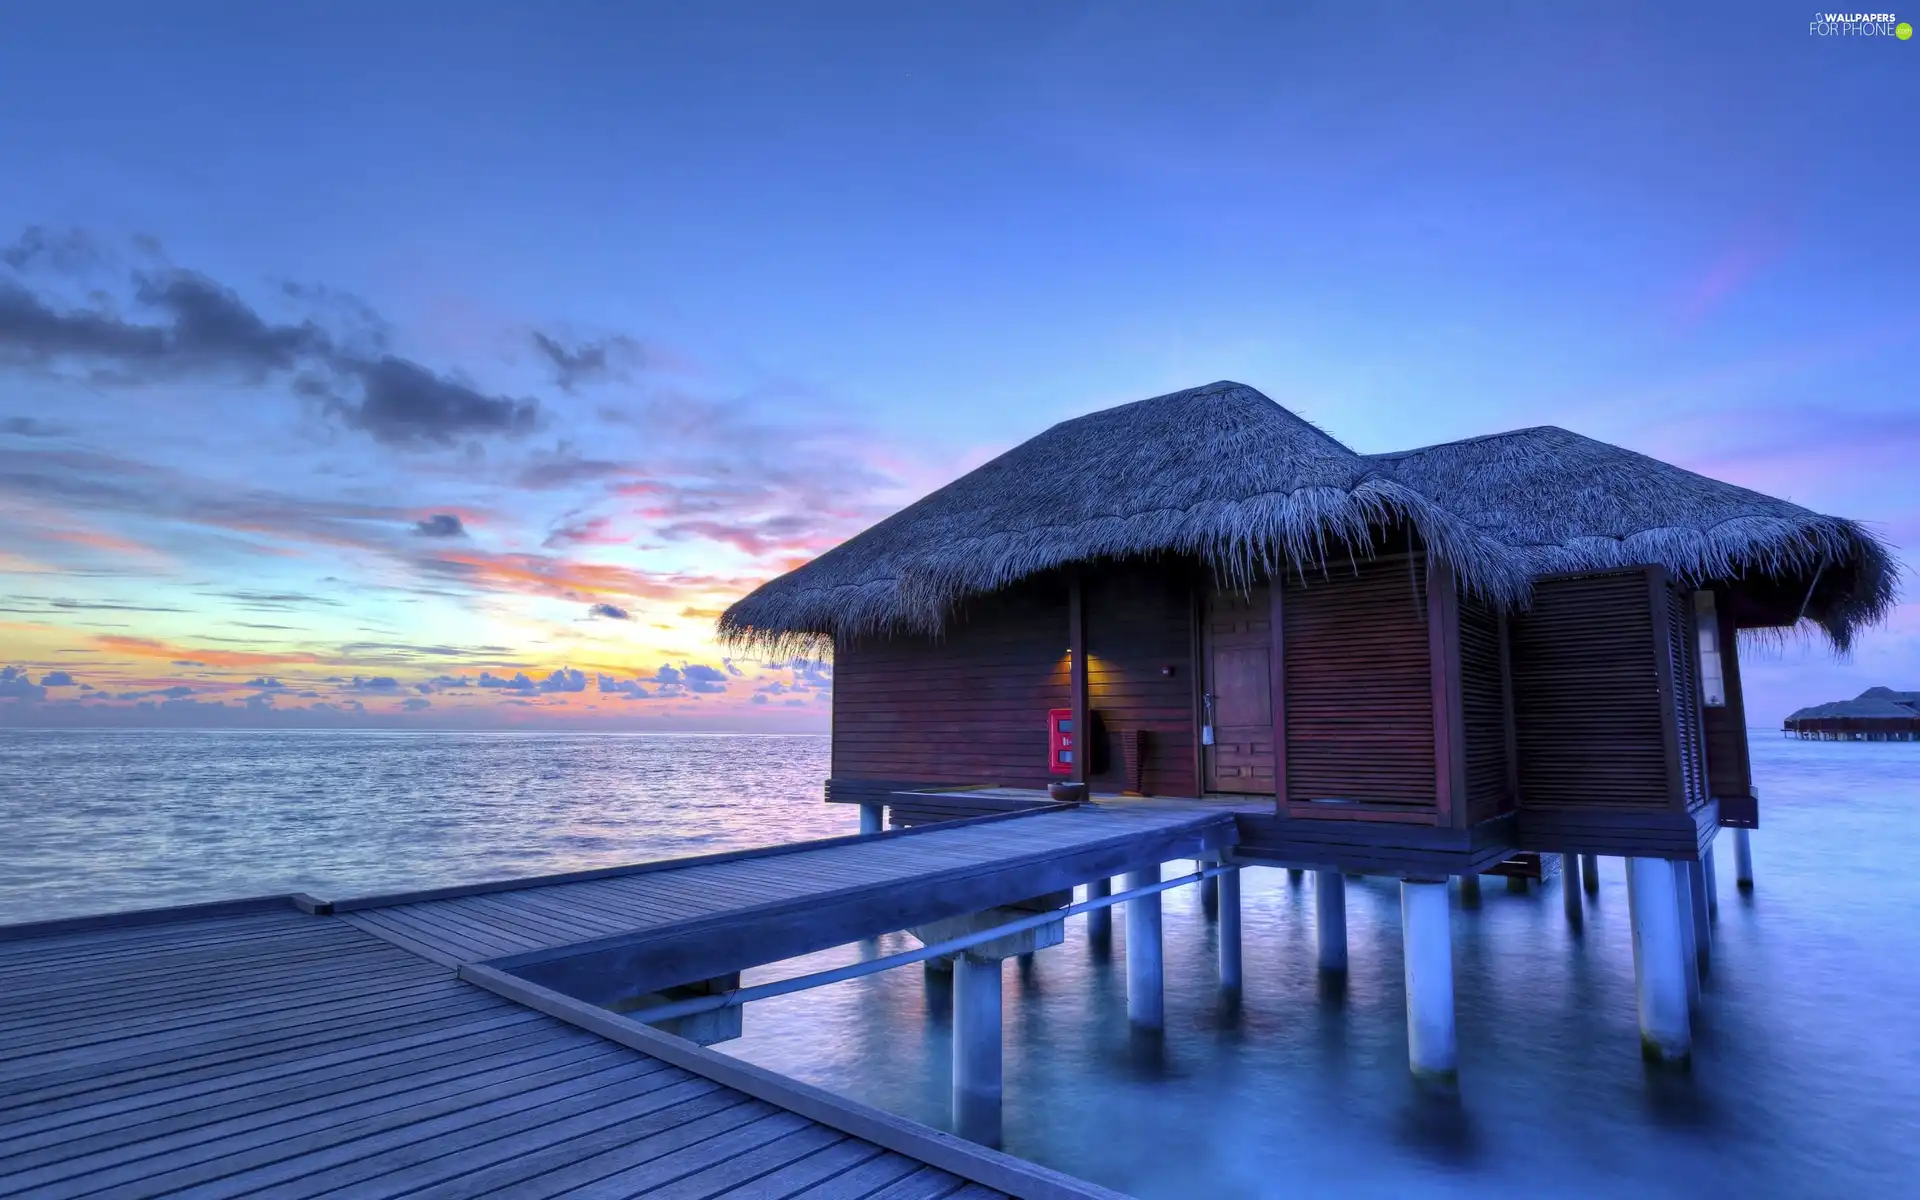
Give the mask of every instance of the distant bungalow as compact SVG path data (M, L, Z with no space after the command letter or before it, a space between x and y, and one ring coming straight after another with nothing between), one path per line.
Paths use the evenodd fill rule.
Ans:
M1872 687L1853 700L1836 701L1802 708L1785 719L1784 731L1797 737L1827 740L1885 741L1920 741L1920 691L1901 692L1885 687Z

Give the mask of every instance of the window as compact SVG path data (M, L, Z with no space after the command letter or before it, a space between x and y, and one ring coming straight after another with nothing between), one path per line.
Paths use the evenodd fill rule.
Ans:
M1714 593L1706 590L1694 591L1694 603L1698 636L1701 700L1704 705L1715 707L1725 706L1726 700L1718 621Z

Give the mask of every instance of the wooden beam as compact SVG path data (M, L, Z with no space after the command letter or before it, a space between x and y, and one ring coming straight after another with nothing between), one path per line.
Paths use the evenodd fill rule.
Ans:
M1502 608L1498 613L1497 622L1506 776L1508 796L1500 811L1505 812L1518 807L1521 801L1519 778L1519 761L1516 719L1514 703L1511 640L1512 635L1507 613Z
M1070 685L1074 743L1072 780L1086 783L1089 774L1088 763L1094 747L1090 722L1085 620L1084 589L1081 570L1076 569L1070 578L1068 612L1069 621Z
M1679 699L1676 688L1675 670L1669 629L1671 594L1666 570L1656 566L1645 569L1657 688L1659 697L1669 806L1683 812L1687 809L1687 798L1679 742Z
M1458 595L1451 567L1444 562L1429 562L1425 583L1431 681L1436 807L1435 823L1442 826L1463 827L1468 806L1466 791L1463 705L1460 676Z
M1197 577L1189 584L1189 612L1191 656L1191 685L1193 769L1193 795L1203 797L1206 793L1206 747L1202 745L1203 711L1209 665L1206 656L1206 644L1204 635L1205 595L1202 582Z
M1286 686L1284 620L1284 601L1285 577L1284 568L1270 580L1270 687L1274 742L1275 786L1275 811L1280 818L1288 818Z

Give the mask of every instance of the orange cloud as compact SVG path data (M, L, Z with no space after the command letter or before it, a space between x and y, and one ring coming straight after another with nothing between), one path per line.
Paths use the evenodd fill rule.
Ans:
M92 640L97 647L133 657L169 661L193 661L221 667L251 667L293 663L315 663L320 661L314 654L300 652L253 652L192 648L153 639L119 635L95 635Z

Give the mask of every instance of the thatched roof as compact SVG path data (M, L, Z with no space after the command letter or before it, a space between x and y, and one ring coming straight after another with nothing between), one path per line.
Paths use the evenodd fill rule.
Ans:
M724 639L778 653L816 650L832 640L892 631L938 632L961 601L1048 569L1098 559L1178 553L1204 560L1229 582L1320 565L1329 552L1368 554L1401 525L1413 528L1433 559L1451 564L1463 587L1508 607L1524 606L1533 578L1551 572L1658 563L1685 579L1722 579L1753 573L1810 577L1829 569L1851 581L1808 609L1842 648L1858 625L1881 618L1894 599L1894 570L1883 547L1858 526L1556 428L1543 427L1386 455L1362 456L1248 386L1221 382L1063 421L734 604L719 620Z

